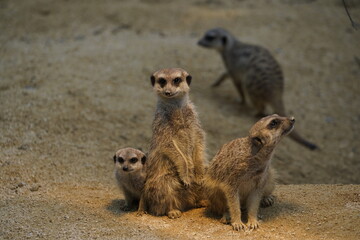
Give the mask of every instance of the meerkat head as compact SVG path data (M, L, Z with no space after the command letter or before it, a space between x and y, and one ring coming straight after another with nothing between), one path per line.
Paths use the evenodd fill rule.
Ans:
M167 69L163 69L156 72L151 76L151 83L155 91L160 97L168 99L175 98L181 98L189 92L189 88L192 78L186 71L180 68L169 68Z
M256 123L252 127L249 132L252 144L254 145L255 149L260 149L264 146L275 146L284 136L288 134L293 130L295 121L295 117L282 117L276 114L271 115L261 119Z
M117 151L113 158L117 171L126 172L128 173L136 171L141 170L146 161L146 156L142 151L132 148L124 148Z
M234 41L234 37L228 32L224 29L220 28L215 28L207 31L202 38L198 41L198 45L202 46L203 47L215 49L219 51L223 51L227 46L232 45Z

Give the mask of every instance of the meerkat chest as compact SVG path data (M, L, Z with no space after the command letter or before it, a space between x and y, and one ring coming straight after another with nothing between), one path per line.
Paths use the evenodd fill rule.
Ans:
M168 134L175 135L190 131L195 127L196 123L196 119L193 112L191 110L184 108L186 109L180 109L169 114L165 115L158 115L156 119L155 120L154 130L160 133L162 132Z
M145 182L145 178L144 174L140 173L136 172L138 173L130 174L119 174L121 175L117 176L118 182L121 186L125 188L129 191L133 192L135 194L141 192L141 191L143 188Z

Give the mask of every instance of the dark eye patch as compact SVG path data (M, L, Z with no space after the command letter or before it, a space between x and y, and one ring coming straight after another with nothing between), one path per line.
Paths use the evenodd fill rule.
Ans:
M173 82L175 85L179 85L177 84L181 83L182 79L179 77L178 77L174 79Z
M205 38L205 40L209 41L213 41L215 38L215 36L211 35L206 35Z
M136 158L131 158L130 161L130 163L135 163L139 160Z
M158 82L162 88L163 87L165 86L167 82L166 79L162 78L159 78Z
M268 125L268 128L271 129L273 129L277 127L281 122L280 120L276 119L272 120Z
M120 163L124 163L124 159L122 157L118 157L118 162Z

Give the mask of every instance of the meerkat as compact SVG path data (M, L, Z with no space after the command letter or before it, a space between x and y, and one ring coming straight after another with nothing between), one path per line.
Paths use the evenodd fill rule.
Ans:
M201 181L203 181L205 157L205 134L201 127L197 112L189 98L189 88L192 78L185 70L178 68L161 69L151 76L151 83L158 98L154 120L152 126L153 135L151 140L147 164L147 176L146 181L139 205L138 215L147 212L155 216L166 215L170 218L176 218L180 217L183 211L190 208L199 206L202 200Z
M222 146L210 164L204 179L205 191L209 201L209 210L218 215L222 216L221 222L227 223L230 222L234 230L256 229L259 226L257 218L258 209L260 204L265 207L273 204L274 198L272 194L275 187L275 182L274 171L271 165L271 159L277 145L281 139L292 131L295 121L293 117L288 118L279 116L275 114L263 118L253 125L247 137L236 139ZM246 209L248 216L248 221L246 226L241 220L241 208Z
M235 86L241 97L242 104L246 104L246 100L248 97L258 112L256 116L265 116L264 112L267 105L270 106L275 113L285 117L285 110L283 102L284 80L282 70L279 64L269 51L263 47L244 43L237 40L234 36L224 29L220 28L216 28L207 31L203 37L199 40L198 44L203 47L207 48L216 49L221 55L227 71L220 76L211 87L217 87L227 78L231 77ZM294 130L289 136L295 141L312 150L317 149L316 145L304 139Z
M122 190L125 197L125 204L120 208L124 211L130 211L134 206L134 202L139 202L142 190L144 186L146 175L146 169L145 165L146 161L146 155L142 151L132 148L124 148L117 151L113 158L115 166L114 174L118 185L121 190Z

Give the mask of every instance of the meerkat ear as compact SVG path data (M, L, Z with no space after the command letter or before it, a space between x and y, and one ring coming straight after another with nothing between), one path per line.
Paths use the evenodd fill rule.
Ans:
M147 159L145 155L141 158L141 163L144 164L145 164L146 160Z
M155 78L153 74L151 77L150 76L152 86L156 85L155 84Z
M261 138L257 137L252 137L251 140L251 149L252 155L256 155L259 152L263 145L263 142Z
M227 43L227 37L225 36L224 35L221 39L221 40L224 47Z
M192 78L191 74L190 76L189 74L186 78L186 83L187 81L188 86L190 86Z
M114 164L116 161L116 155L113 156Z

